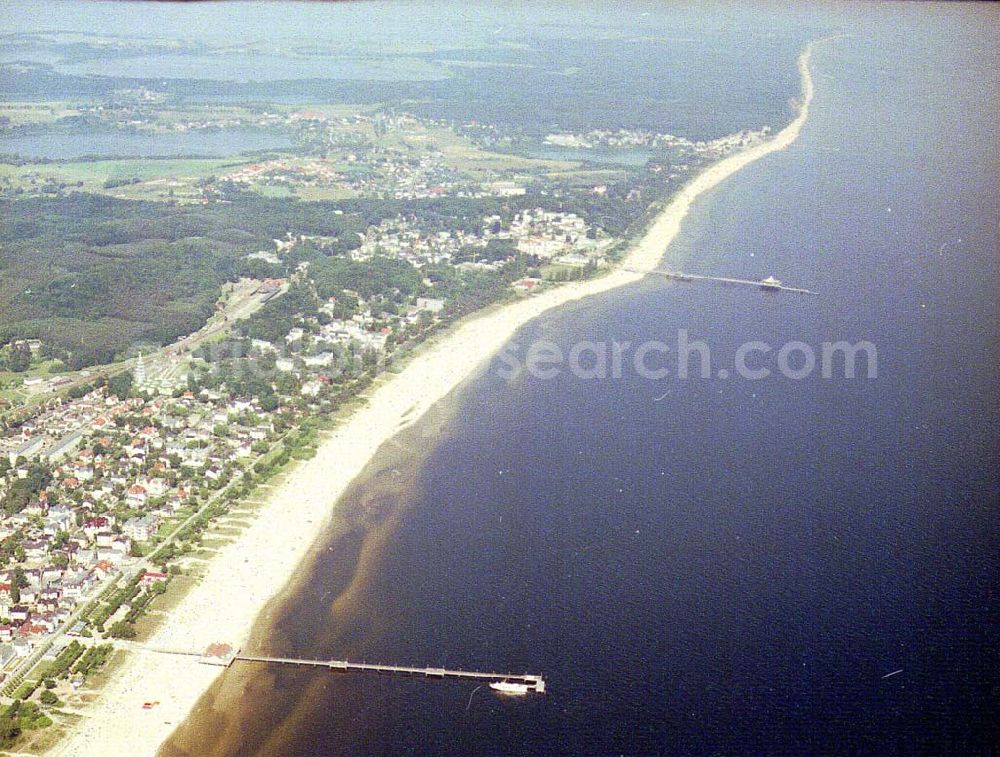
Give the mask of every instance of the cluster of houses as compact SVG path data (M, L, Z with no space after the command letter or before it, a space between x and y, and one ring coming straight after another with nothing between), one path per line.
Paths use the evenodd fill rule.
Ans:
M251 347L255 354L271 354L275 356L274 367L277 372L291 374L300 380L300 395L314 398L342 371L344 358L352 353L362 354L367 351L384 352L392 327L386 326L376 327L377 320L368 312L355 314L351 319L331 319L323 324L310 320L311 332L301 327L293 327L285 337L282 345L256 338L251 341ZM332 299L321 306L321 310L329 314L335 309L336 301Z
M315 186L333 188L359 196L387 199L423 199L446 196L480 196L484 193L479 184L470 184L468 177L446 164L441 153L427 152L415 157L405 149L356 146L352 152L333 158L281 158L243 166L224 175L220 179L250 188ZM206 185L206 191L210 192L215 187Z
M354 315L349 319L339 319L333 318L327 323L320 325L316 336L318 340L335 344L346 345L354 344L362 351L372 350L379 352L384 351L388 339L393 329L388 325L379 326L369 310ZM326 361L332 353L320 353L319 355L307 356L303 358L306 365L326 367L330 364ZM321 305L321 310L329 314L333 313L336 306L335 300Z
M369 227L360 246L351 253L354 259L363 260L382 255L406 260L418 268L430 264L456 262L460 252L467 256L468 250L485 249L492 240L511 240L519 252L547 261L561 262L568 265L585 265L599 256L606 242L584 219L572 212L560 212L536 208L519 212L506 224L498 214L485 217L477 233L460 230L429 230L422 228L418 222L400 216L382 221L379 225Z
M593 251L597 248L596 233L593 238L588 237L589 228L584 219L573 213L550 211L538 208L521 212L511 222L508 237L515 240L517 248L520 252L546 260L573 253L587 257L586 252Z
M192 495L202 487L225 483L241 459L251 455L253 443L272 439L275 426L253 398L230 398L223 392L203 390L197 396L191 391L169 398L121 400L99 388L84 397L42 414L25 425L34 426L47 419L66 427L75 424L60 455L28 452L20 448L7 452L12 468L0 478L0 496L40 461L47 464L53 478L19 511L0 513L0 541L11 560L0 574L0 662L12 663L64 622L76 606L137 559L136 547L154 540L161 523L189 507Z
M301 139L317 158L285 158L265 161L241 167L226 174L220 179L250 188L312 186L334 188L357 196L411 200L448 196L459 197L505 197L523 195L527 190L524 182L498 176L483 181L449 164L444 155L433 143L430 130L452 129L449 123L417 118L408 114L363 114L334 118L320 112L300 111L289 116L289 124L298 124ZM398 143L382 140L389 133L398 138ZM215 186L205 186L206 193L211 193Z
M542 140L548 145L573 149L646 149L665 150L702 155L708 157L718 157L738 149L750 146L764 140L770 132L770 128L766 126L758 130L746 130L712 140L702 140L694 141L678 136L637 129L597 129L582 133L550 133Z
M54 462L73 450L82 438L79 432L103 413L105 409L101 398L95 395L87 396L67 404L57 402L48 404L33 416L23 421L16 434L0 438L0 455L6 455L12 463L20 457L40 459L47 462Z
M392 219L383 220L379 225L368 227L360 246L351 253L355 260L366 260L376 256L386 256L406 260L418 268L430 264L451 263L463 248L484 248L492 236L488 227L478 234L459 229L430 231L424 228L416 221L399 216Z
M120 91L104 102L92 105L82 104L77 109L80 115L107 125L137 131L170 131L179 133L228 129L288 127L297 123L296 115L269 111L251 111L240 108L203 108L195 111L188 105L185 110L189 117L178 117L169 111L164 113L162 106L165 96L161 93L144 90Z
M383 354L387 351L389 338L396 330L417 323L423 313L433 316L444 310L445 300L418 296L401 315L375 317L363 299L356 292L350 292L358 301L358 311L348 318L338 317L337 300L332 298L320 305L318 312L324 314L322 321L315 318L307 318L308 330L300 326L294 327L285 335L282 344L256 339L251 340L251 348L257 354L274 354L276 371L295 375L300 381L300 392L303 396L316 397L341 371L345 362L365 353Z
M243 166L221 177L222 180L249 186L256 184L265 186L288 185L322 185L348 187L344 174L337 170L334 163L319 159L305 160L290 158L284 158L264 161Z

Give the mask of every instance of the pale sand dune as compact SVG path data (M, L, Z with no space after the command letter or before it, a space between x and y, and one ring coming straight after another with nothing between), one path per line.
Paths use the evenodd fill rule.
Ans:
M159 648L202 649L219 640L240 647L248 637L254 619L270 599L288 583L343 492L384 442L416 420L499 350L522 325L556 306L641 280L642 272L657 268L695 198L751 162L792 144L806 120L814 89L808 66L812 42L798 59L803 95L797 117L770 140L716 163L697 176L672 199L629 253L621 268L595 280L565 285L465 321L434 344L428 345L399 373L388 378L373 391L369 401L322 444L316 457L298 466L236 542L223 549L213 560L206 576L184 599L149 644ZM135 757L154 754L222 670L186 657L137 651L108 683L72 736L52 750L53 754L86 757ZM142 710L143 701L160 701L153 710Z

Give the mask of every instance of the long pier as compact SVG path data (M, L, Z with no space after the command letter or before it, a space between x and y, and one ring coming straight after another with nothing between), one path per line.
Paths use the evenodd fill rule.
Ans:
M359 663L346 660L324 660L272 657L238 654L232 657L232 662L238 661L257 663L320 667L334 671L353 672L363 672L435 679L471 680L489 683L507 682L526 686L528 691L541 694L545 692L545 683L542 676L529 674L507 674L480 672L430 667L426 668L368 663Z
M721 277L693 274L656 269L647 271L628 268L623 268L627 272L640 274L659 275L666 278L683 282L692 281L712 282L736 285L750 286L767 291L779 291L818 296L819 293L808 289L788 286L774 280L751 280L728 277Z
M431 667L424 668L338 660L325 660L263 656L242 654L239 649L234 649L227 644L214 644L204 651L155 647L132 641L113 640L114 647L134 651L196 658L199 663L228 668L238 661L255 663L328 668L332 671L359 672L437 679L469 680L490 683L505 683L524 685L528 692L544 694L546 686L542 675L468 671Z

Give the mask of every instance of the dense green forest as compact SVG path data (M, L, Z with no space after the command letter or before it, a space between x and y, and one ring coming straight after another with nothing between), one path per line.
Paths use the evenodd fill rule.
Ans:
M212 311L221 284L244 275L280 274L258 261L242 260L247 253L271 246L270 240L291 231L337 237L331 251L356 244L365 221L355 214L336 214L330 206L248 198L237 203L202 206L125 201L96 195L74 194L56 199L37 198L0 201L0 343L12 337L40 337L53 355L65 359L71 367L108 362L137 342L166 343L201 326Z

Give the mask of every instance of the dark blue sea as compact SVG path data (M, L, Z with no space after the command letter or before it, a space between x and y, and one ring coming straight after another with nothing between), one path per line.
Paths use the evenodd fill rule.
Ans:
M769 274L819 293L817 297L657 279L561 308L524 328L515 341L550 340L567 350L577 342L675 341L679 328L710 347L714 377L744 342L820 344L867 340L877 347L877 377L701 378L651 380L626 369L620 379L502 377L494 360L424 420L385 447L342 504L338 519L268 626L257 629L255 648L281 654L545 674L549 692L522 700L502 699L475 685L278 670L226 674L226 685L243 691L238 708L207 697L164 754L289 755L613 755L984 755L997 751L1000 467L998 172L997 15L991 8L901 4L836 19L850 35L815 48L816 95L809 120L794 146L751 165L697 201L668 257L672 267L698 273L758 279Z

